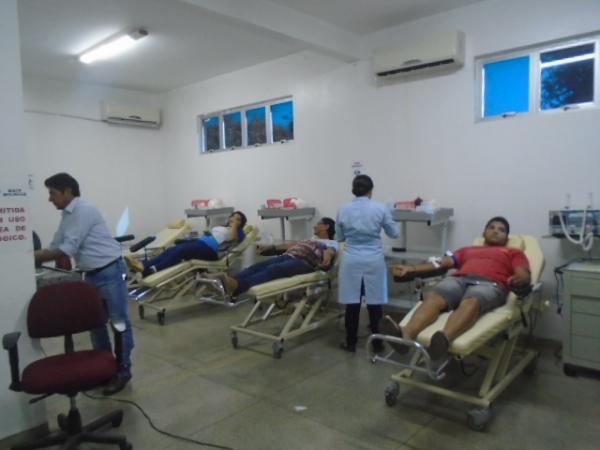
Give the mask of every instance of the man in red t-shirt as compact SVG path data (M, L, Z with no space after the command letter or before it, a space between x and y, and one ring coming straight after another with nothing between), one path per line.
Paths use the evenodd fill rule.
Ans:
M504 304L509 290L524 290L531 282L529 263L525 254L519 249L506 247L510 227L508 221L502 217L494 217L487 222L483 233L484 245L460 248L451 256L445 256L440 263L441 268L458 270L438 283L431 291L427 292L422 303L405 326L401 328L387 315L386 321L395 328L395 334L410 340L415 340L419 333L437 319L439 314L447 310L452 310L443 330L433 334L428 351L432 359L437 362L446 356L451 342L470 328L481 315ZM430 262L416 265L397 265L392 267L393 276L400 277L416 272L425 272L439 269ZM400 352L408 352L408 347L394 345L395 349Z

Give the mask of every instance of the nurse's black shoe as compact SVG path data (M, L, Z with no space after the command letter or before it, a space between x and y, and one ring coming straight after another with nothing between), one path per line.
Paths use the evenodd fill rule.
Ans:
M382 341L378 339L374 339L371 344L372 349L375 354L377 354L384 353L385 349L385 345Z
M356 345L354 344L349 344L346 342L342 342L341 344L340 342L339 348L345 351L352 353L356 353Z

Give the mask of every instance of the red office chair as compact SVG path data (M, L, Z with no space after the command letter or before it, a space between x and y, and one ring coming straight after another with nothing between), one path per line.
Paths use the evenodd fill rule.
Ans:
M42 338L64 336L65 353L46 357L31 363L23 371L20 380L17 342L20 336L19 331L3 335L3 348L9 351L12 380L10 389L40 396L29 401L33 403L53 394L60 394L69 396L71 405L68 415L62 414L58 416L59 431L35 442L16 446L12 450L25 450L43 448L64 443L63 449L74 449L82 442L91 442L118 445L121 450L131 450L132 446L125 437L94 434L94 431L108 424L117 427L122 423L123 410L116 410L88 424L82 426L80 413L75 402L76 393L102 386L118 372L119 362L112 352L97 350L75 351L72 335L104 326L107 321L107 312L99 292L93 285L83 282L71 282L44 286L37 291L30 302L27 317L28 333L31 338ZM121 339L119 333L115 333L115 354L120 355Z

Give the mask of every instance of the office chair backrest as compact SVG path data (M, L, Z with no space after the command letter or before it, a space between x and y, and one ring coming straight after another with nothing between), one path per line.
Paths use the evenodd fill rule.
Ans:
M103 300L95 286L82 281L77 282L61 283L44 286L35 293L30 303L27 316L28 331L31 338L36 338L56 337L86 331L103 326L107 321L107 313Z

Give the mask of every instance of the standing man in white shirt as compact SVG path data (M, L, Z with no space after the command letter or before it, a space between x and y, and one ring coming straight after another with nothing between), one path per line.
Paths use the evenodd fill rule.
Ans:
M111 321L124 323L126 327L124 332L121 359L122 363L118 373L103 390L104 395L112 395L122 390L131 378L131 354L134 344L131 324L128 312L128 296L125 278L127 270L121 255L121 248L111 235L104 219L96 207L80 198L79 183L68 173L58 173L45 180L45 185L49 191L49 200L57 209L62 211L62 219L49 248L35 251L35 262L51 261L66 256L74 258L77 268L85 274L85 280L97 287L106 302ZM105 326L91 331L92 346L96 349L112 351L109 335Z

